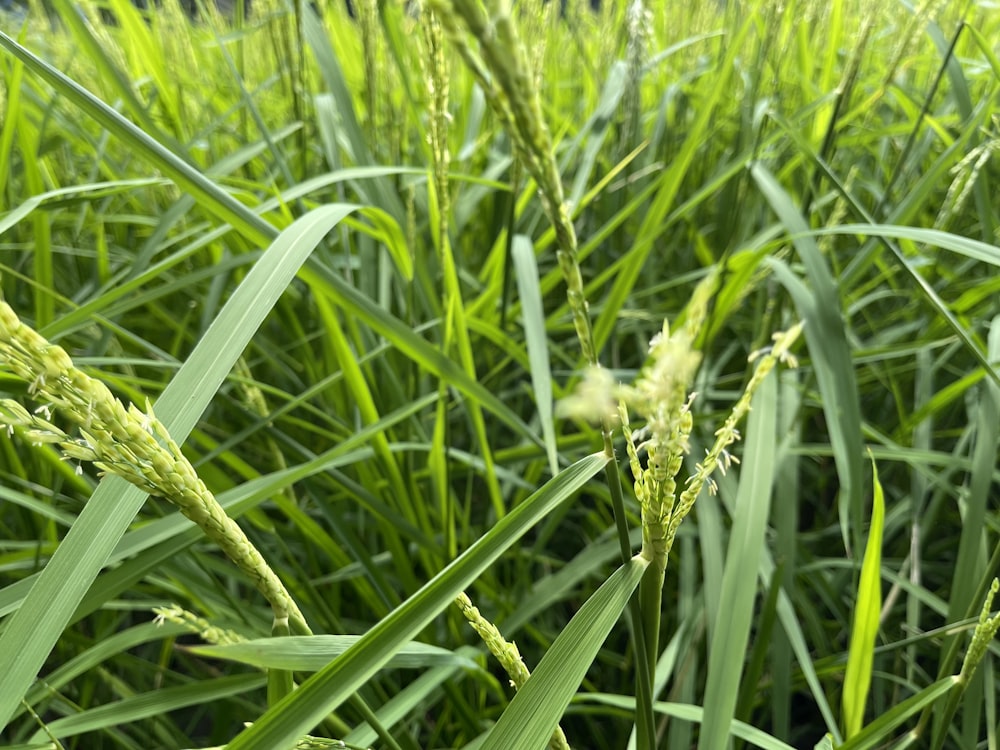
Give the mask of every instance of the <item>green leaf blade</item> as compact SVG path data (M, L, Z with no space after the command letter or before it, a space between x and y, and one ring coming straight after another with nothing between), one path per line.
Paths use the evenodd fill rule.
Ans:
M884 495L873 460L873 508L867 543L863 560L844 681L843 702L844 739L850 739L859 733L863 725L865 706L871 683L873 664L873 651L879 627L879 618L882 604L881 591L881 553L884 518Z
M637 556L621 567L590 597L551 646L529 679L516 695L487 736L480 750L505 750L509 748L528 750L542 750L550 739L561 717L614 623L619 619L648 565L648 561Z

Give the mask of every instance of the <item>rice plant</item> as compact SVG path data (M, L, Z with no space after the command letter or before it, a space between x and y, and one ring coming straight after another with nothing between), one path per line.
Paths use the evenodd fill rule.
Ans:
M988 3L734 0L696 3L471 0L211 3L35 0L0 16L0 649L0 737L9 748L356 748L989 748L997 745L993 599L1000 562L994 484L1000 416L997 166L1000 21Z

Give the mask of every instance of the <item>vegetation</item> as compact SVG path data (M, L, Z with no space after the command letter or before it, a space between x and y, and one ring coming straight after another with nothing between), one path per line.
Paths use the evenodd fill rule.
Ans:
M993 602L1000 559L1000 525L990 503L1000 427L1000 211L995 201L1000 137L1000 18L988 2L867 3L856 0L601 4L448 0L291 4L265 0L223 16L208 4L194 21L177 0L145 12L122 0L53 1L0 24L0 421L8 430L0 440L0 735L9 748L393 748L996 748L998 740Z

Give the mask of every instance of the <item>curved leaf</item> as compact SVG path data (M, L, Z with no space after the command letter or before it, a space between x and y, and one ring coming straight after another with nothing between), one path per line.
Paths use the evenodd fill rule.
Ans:
M263 638L228 644L187 646L182 648L195 654L245 664L264 669L275 669L312 672L320 670L362 638L356 635L314 635ZM383 668L422 668L453 664L472 669L479 669L474 661L446 649L423 643L411 642L406 644L385 664Z

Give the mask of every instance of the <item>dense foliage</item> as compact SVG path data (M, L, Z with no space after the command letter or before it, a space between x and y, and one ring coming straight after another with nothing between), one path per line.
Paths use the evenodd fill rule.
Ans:
M996 198L1000 169L1000 16L989 2L875 3L845 0L612 3L460 0L255 3L251 12L202 4L196 20L175 0L141 11L125 0L54 1L0 19L0 292L0 395L26 407L0 406L0 540L0 736L11 747L288 747L305 734L379 748L560 747L556 722L574 748L639 748L997 747L999 729L990 641L998 622L979 617L1000 562L1000 529L992 501L1000 426L1000 210ZM286 587L305 620L296 625L233 551L189 523L187 461L200 478L191 502L221 502ZM148 456L94 422L87 408L105 395L138 406L134 422L153 436ZM515 641L531 677L512 699L516 670L498 654ZM133 458L154 477L141 490L114 476ZM741 441L723 423L756 390ZM169 487L152 475L162 448L175 463ZM294 634L283 652L238 641ZM694 509L674 516L693 485ZM172 454L156 417L181 447ZM614 406L628 400L630 429Z

